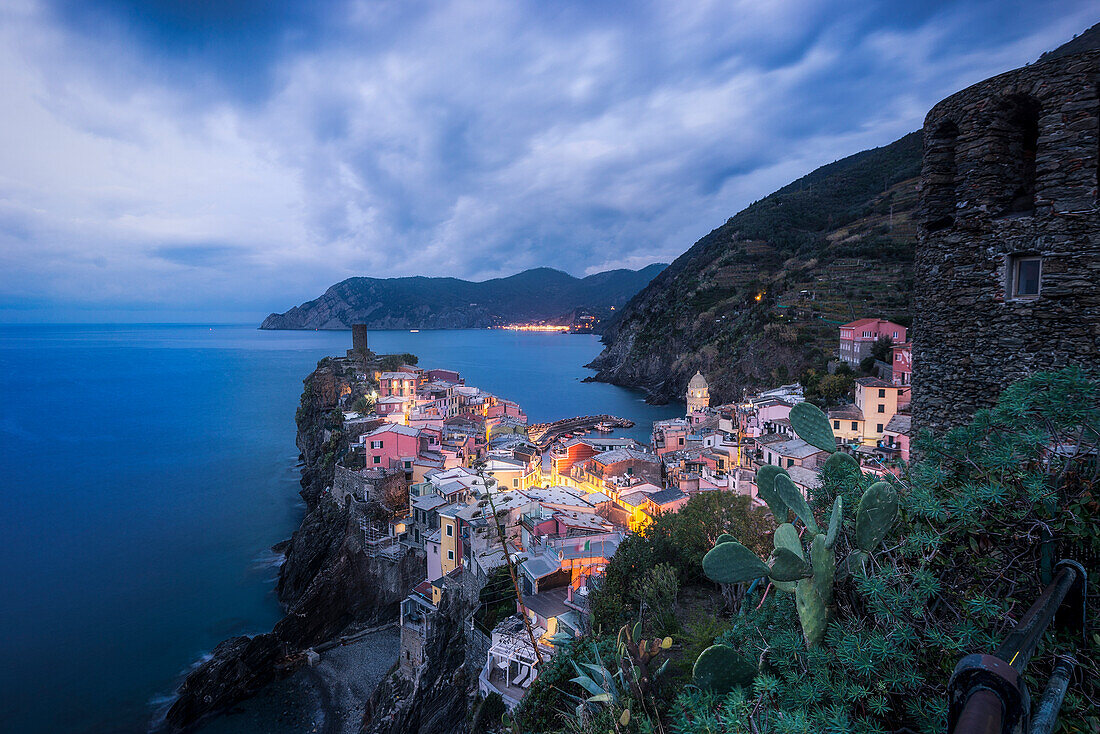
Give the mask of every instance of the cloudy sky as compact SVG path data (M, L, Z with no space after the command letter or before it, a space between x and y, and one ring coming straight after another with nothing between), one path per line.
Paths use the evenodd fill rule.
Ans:
M1032 60L1100 19L1093 2L700 1L638 2L318 0L2 0L0 21L0 321L173 320L251 321L307 300L348 275L446 275L482 279L546 264L577 274L671 260L743 206L823 163L893 140L918 127L928 107L957 89Z

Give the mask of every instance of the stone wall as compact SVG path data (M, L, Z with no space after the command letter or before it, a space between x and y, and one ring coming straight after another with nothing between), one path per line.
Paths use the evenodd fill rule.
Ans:
M332 497L342 507L348 497L356 500L381 502L390 484L396 484L402 487L407 486L402 472L389 472L379 469L353 470L338 464L334 468L333 484L331 490Z
M1100 350L1100 216L1097 205L1100 142L1098 84L1100 77L1100 51L1091 51L1038 63L994 77L949 97L932 109L925 120L919 242L916 255L913 351L913 426L939 431L965 423L976 410L993 405L1004 386L1035 371L1073 364L1094 367ZM1012 283L1013 263L1021 257L1041 257L1040 289L1037 297L1016 297Z

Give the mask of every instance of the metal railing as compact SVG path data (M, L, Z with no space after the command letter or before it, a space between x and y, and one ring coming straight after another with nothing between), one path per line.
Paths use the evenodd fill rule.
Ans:
M1052 581L992 655L974 654L964 657L957 665L948 686L948 734L1050 734L1054 729L1064 696L1077 662L1070 656L1059 656L1036 711L1032 713L1029 693L1022 675L1051 621L1064 629L1084 634L1087 575L1083 566L1075 561L1063 560L1057 564Z

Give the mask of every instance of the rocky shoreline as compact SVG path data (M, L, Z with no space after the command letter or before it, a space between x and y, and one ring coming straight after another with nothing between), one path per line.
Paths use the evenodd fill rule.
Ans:
M226 639L187 676L166 716L164 727L174 731L188 730L215 715L227 711L273 683L307 671L321 677L324 669L306 669L306 651L323 646L349 631L391 622L396 618L398 605L421 575L423 560L411 551L395 559L368 557L362 546L361 522L374 509L366 503L348 502L341 508L326 490L332 485L335 457L347 445L339 426L338 397L368 387L356 383L357 368L340 359L325 359L305 381L297 417L297 442L302 458L301 494L308 508L296 533L274 549L287 554L279 575L277 594L286 614L269 633ZM334 647L321 661L341 656L340 648ZM324 731L341 731L328 724Z

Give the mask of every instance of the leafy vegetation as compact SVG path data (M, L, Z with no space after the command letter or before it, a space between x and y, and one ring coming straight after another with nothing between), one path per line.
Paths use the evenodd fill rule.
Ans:
M784 580L723 585L724 615L711 626L686 617L684 642L670 650L677 671L712 644L724 646L755 666L756 674L733 685L690 685L681 672L655 687L650 709L636 709L629 725L619 725L614 715L628 704L609 709L599 731L738 732L750 733L943 731L946 718L946 684L958 659L971 652L991 653L1040 592L1053 560L1070 557L1095 570L1100 552L1096 489L1100 473L1100 381L1078 369L1037 374L1005 390L996 408L978 412L970 425L938 437L923 435L916 446L924 459L884 486L881 477L862 474L850 461L829 460L806 508L786 505L777 520L787 520L790 507L805 530L781 524L770 541L753 523L734 532L754 557L770 546L804 554L796 576L813 583L815 546L831 546L836 562L824 635L808 646L796 595L779 592ZM1051 629L1027 669L1026 680L1036 700L1056 653L1073 653L1081 671L1065 700L1059 723L1063 732L1100 732L1100 635ZM627 579L641 579L662 563L677 568L684 583L679 596L704 584L687 571L684 551L673 539L693 532L663 518L621 558L615 555L595 602L613 598L638 614L640 598ZM553 698L539 679L532 691L550 706L580 692L559 677ZM524 722L524 732L577 729L561 717L540 727ZM721 550L737 543L710 528L698 532ZM593 642L601 650L614 644L608 626L598 627ZM1098 617L1095 590L1088 605L1088 626L1095 630ZM758 559L764 570L746 571L742 579L776 570ZM776 494L785 495L782 473L772 478ZM897 522L882 522L896 499ZM723 649L710 657L731 655Z

